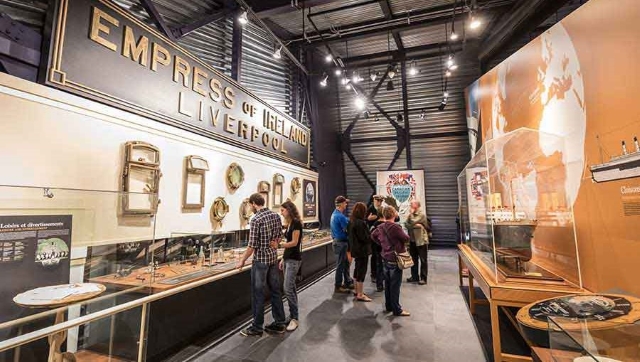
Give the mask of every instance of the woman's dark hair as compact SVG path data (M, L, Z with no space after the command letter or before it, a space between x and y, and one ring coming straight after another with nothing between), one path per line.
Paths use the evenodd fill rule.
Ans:
M359 202L355 204L353 209L352 210L350 219L351 223L357 219L364 220L365 218L367 208L365 204L361 202Z
M289 201L285 201L285 202L281 204L281 207L287 210L289 217L292 221L301 221L300 215L298 210L296 206L293 202Z

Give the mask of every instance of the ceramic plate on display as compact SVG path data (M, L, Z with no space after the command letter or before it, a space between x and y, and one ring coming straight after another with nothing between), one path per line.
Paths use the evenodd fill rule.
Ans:
M291 184L291 193L294 195L298 194L302 186L301 183L300 179L297 177L296 177L292 179Z
M226 202L223 197L219 197L217 198L216 198L212 206L211 211L211 215L214 220L218 221L222 221L228 213L229 211L229 206Z
M245 176L244 172L240 165L236 163L232 163L228 168L226 174L226 178L229 189L233 191L237 190L243 184Z

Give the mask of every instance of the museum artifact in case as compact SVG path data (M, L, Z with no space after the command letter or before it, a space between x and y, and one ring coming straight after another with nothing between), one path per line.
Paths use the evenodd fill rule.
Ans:
M486 142L458 176L458 182L461 224L464 233L462 250L472 251L492 272L496 283L511 281L567 284L582 287L573 214L573 199L576 193L566 184L567 174L573 167L565 152L565 138L525 128L522 128Z
M160 169L160 150L151 144L139 141L130 141L125 144L124 160L122 178L122 192L123 190L122 211L122 215L154 215L157 211L159 200L156 196L159 191L159 183L162 175ZM136 194L148 194L149 198L133 197L129 197Z
M273 178L273 202L272 207L275 208L279 207L283 203L284 199L284 187L285 179L282 174L276 173Z
M192 155L186 157L184 180L183 203L183 209L203 209L205 202L206 171L209 171L209 165L207 160L199 156Z
M228 188L233 192L240 188L244 181L245 177L244 171L240 165L236 163L231 163L227 169L226 174L226 180Z

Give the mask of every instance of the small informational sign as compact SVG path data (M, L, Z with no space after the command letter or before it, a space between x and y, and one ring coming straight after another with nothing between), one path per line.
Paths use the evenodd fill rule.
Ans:
M316 181L308 180L304 180L303 185L304 194L303 201L303 217L306 219L314 218L317 217L317 186Z

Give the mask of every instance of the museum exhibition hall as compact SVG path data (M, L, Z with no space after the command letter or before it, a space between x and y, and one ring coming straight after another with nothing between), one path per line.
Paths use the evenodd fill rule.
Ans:
M223 362L233 361L640 362L640 223L640 79L640 0L0 0L0 311L0 362Z

